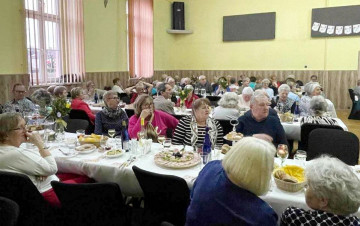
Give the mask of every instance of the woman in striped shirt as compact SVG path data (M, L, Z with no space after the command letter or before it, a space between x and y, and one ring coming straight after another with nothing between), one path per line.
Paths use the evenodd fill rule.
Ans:
M210 138L212 145L222 145L223 141L223 130L219 122L209 117L210 111L210 100L203 98L197 100L193 103L192 108L193 114L189 116L183 117L179 122L175 130L173 138L173 144L181 144L193 146L203 144L205 136L206 127L209 127L209 132Z

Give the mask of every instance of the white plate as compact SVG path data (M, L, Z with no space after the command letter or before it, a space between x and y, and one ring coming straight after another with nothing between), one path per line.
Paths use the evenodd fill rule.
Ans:
M74 151L73 150L63 146L59 147L52 147L48 150L52 151L56 151L57 155L57 157L64 158L70 158L76 156L78 153ZM66 155L62 153L63 151L64 153L68 153L70 154ZM63 150L62 151L61 153L61 151L59 149Z
M109 158L116 158L124 154L124 152L125 151L121 150L121 153L113 155L108 155L107 153L111 151L113 150L111 150L106 152L105 151L105 156Z
M92 145L92 147L86 150L80 151L77 150L78 147L76 148L75 149L76 152L80 154L85 154L90 153L96 150L96 146L94 145ZM79 147L81 147L80 145Z

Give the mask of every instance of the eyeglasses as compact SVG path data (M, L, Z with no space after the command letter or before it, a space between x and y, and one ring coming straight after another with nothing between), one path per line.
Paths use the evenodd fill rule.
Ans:
M15 90L16 93L23 94L27 92L25 91L21 91Z
M155 105L152 103L150 104L146 104L142 105L142 108L147 108L152 107Z
M110 99L110 97L106 99L111 100L119 100L121 98L117 97L111 97Z
M26 127L19 127L14 129L12 130L26 130Z

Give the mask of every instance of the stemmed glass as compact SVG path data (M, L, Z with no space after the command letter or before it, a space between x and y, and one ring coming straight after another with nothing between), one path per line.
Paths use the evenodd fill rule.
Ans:
M230 119L230 123L233 127L233 132L236 132L236 127L239 123L238 120L233 118L234 119Z
M281 160L281 166L282 168L283 164L288 157L289 153L288 152L288 146L285 144L279 144L277 148L277 158L278 156Z
M108 130L108 134L112 139L114 137L116 133L115 129L110 129Z

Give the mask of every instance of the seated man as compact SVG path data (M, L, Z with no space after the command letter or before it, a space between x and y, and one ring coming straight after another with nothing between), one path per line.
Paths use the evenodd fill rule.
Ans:
M213 91L213 89L210 83L207 81L205 76L204 75L200 75L199 77L199 81L196 85L196 88L200 89L198 90L205 89L206 91L206 93L211 94Z
M259 92L255 92L250 101L250 110L238 119L239 123L236 129L236 131L244 134L244 136L252 136L272 142L276 146L279 144L284 144L288 145L286 138L285 132L279 120L276 116L269 114L269 108L270 102L268 97L263 93Z
M114 84L111 90L116 91L118 93L123 93L125 92L123 88L122 89L121 80L119 78L115 78L114 80L113 78L113 84Z
M154 104L155 110L160 110L170 114L175 114L174 111L174 105L169 99L171 98L172 92L172 87L167 83L161 83L157 88L159 96L154 99Z
M9 101L4 105L3 112L20 112L18 113L29 112L34 111L35 107L35 106L30 100L25 97L26 90L24 85L19 83L18 83L14 85L12 91L14 99L10 101Z

